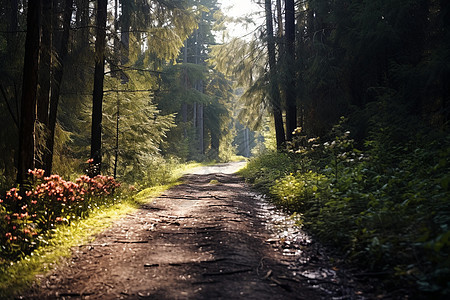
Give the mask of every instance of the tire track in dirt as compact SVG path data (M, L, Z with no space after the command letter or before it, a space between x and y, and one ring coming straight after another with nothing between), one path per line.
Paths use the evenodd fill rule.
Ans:
M108 229L96 237L94 242L74 248L72 257L42 280L39 286L35 286L23 299L232 299L325 299L326 295L297 279L287 267L290 263L289 258L274 250L268 241L271 237L258 215L252 191L238 176L225 174L209 174L205 175L188 175L184 177L184 183L169 190L161 196L144 205L137 211L116 222Z

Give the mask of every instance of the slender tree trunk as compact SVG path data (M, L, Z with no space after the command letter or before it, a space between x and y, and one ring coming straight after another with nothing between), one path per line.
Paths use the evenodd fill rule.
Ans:
M198 146L199 152L202 156L204 153L204 105L201 103L198 104L197 113L197 124L198 124L197 128L198 142Z
M63 71L64 61L68 52L68 48L70 24L72 16L73 4L73 0L65 0L65 3L63 19L63 31L59 48L56 56L57 62L54 66L53 73L53 79L51 87L51 93L49 115L48 129L49 135L46 141L46 146L47 150L44 156L45 173L47 177L52 173L53 165L54 143L55 132L58 106L60 94L60 88L63 75Z
M79 29L74 34L77 41L76 46L77 49L86 49L89 45L89 36L90 30L89 25L90 21L89 10L89 4L90 0L74 0L76 6L76 10L75 19L76 25Z
M184 87L187 92L188 87L188 83L187 68L186 64L188 63L187 52L187 38L184 44L183 59L183 63L185 64L184 75ZM188 134L187 133L187 111L188 109L187 104L188 103L184 102L182 104L182 118L184 133L184 138L187 138Z
M53 6L53 1L43 1L42 12L42 29L40 59L39 70L40 68L39 79L39 84L40 88L39 92L39 96L37 100L37 117L38 121L46 126L48 125L50 93L51 79L52 50L52 36Z
M21 110L19 136L19 152L18 165L17 182L22 184L26 181L29 168L34 170L35 140L35 133L36 107L36 102L38 87L38 75L39 59L41 14L42 0L28 1L27 26L27 31L25 45L25 54L23 72L23 79L21 105Z
M43 135L45 143L42 145L36 145L37 153L42 155L36 155L36 168L42 169L46 170L46 166L44 160L47 150L46 145L46 141L48 138L48 130L49 112L51 89L51 82L52 50L53 20L53 1L43 1L42 12L42 29L39 71L39 85L40 87L37 102L37 119L42 127L39 134Z
M285 35L285 54L286 70L286 88L285 92L286 102L286 136L288 141L292 141L293 136L293 132L297 126L296 80L295 67L295 13L294 0L285 0L285 26L286 30Z
M90 29L89 27L90 23L90 0L81 0L81 13L80 20L82 29L81 32L81 45L82 49L89 47L89 43Z
M119 65L119 63L121 60L120 42L119 37L119 20L118 11L119 5L118 0L114 0L114 29L115 33L114 38L114 50L113 65L111 68L113 69L112 76L115 78L122 78ZM116 180L117 178L117 172L119 153L119 138L120 130L119 132L120 126L120 100L119 91L116 94L116 132L115 141L114 160L113 175Z
M120 31L119 26L120 28L119 21L119 13L118 15L119 5L118 0L114 0L114 26L113 47L114 56L111 59L111 77L118 78L122 77L121 76L120 71L121 51L119 31Z
M275 45L273 31L272 8L271 4L271 0L265 0L266 29L267 31L267 42L269 61L269 78L270 84L269 91L269 95L271 102L275 126L276 136L277 149L282 151L285 147L285 134L283 124L282 112L281 108L280 93L278 85L276 66L276 60Z
M250 153L249 140L249 131L248 127L245 127L244 131L244 135L245 155L246 157L250 157Z
M125 66L129 61L129 53L130 33L130 28L131 24L130 20L131 14L130 0L121 0L122 11L121 14L121 43L122 47L121 66ZM127 76L124 72L121 72L122 79L121 80L122 84L126 84L129 80Z
M281 0L276 0L277 17L278 25L278 34L280 49L280 54L284 53L283 52L282 47L283 49L283 45L282 40L284 28L283 27L283 20L282 13Z
M116 180L117 176L117 170L119 154L119 138L120 130L119 132L120 126L119 128L120 116L120 100L119 93L117 93L117 103L116 122L116 140L115 151L114 170L114 177Z
M193 127L196 128L197 126L197 104L195 101L193 104Z
M105 58L106 34L107 4L107 0L98 0L97 3L96 30L95 53L94 85L93 96L92 126L91 133L91 153L92 165L89 176L94 176L100 174L101 170L102 154L102 113L103 91L104 78Z

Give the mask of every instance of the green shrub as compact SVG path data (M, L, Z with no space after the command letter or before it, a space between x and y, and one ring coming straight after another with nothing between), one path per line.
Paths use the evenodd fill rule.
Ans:
M268 192L269 188L275 181L283 176L296 171L296 166L292 164L292 161L288 154L275 152L268 152L264 154L255 158L251 159L247 165L240 173L258 187L265 190L265 192Z
M408 283L419 286L422 290L440 295L450 294L450 137L444 133L428 132L412 132L409 137L404 137L406 130L401 133L391 134L388 127L381 128L372 134L372 139L366 142L366 150L362 151L354 148L354 143L341 124L334 127L329 141L318 143L318 139L302 137L291 145L290 153L268 153L252 160L242 174L271 196L274 202L292 212L298 212L302 217L301 223L321 240L341 250L353 262L376 271L382 271L393 276L398 284Z

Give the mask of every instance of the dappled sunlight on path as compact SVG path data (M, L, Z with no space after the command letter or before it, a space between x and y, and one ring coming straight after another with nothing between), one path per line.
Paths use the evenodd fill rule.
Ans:
M208 175L216 173L228 174L232 174L235 173L246 166L247 162L245 161L239 161L241 162L236 162L224 163L211 166L207 166L197 167L193 169L188 171L188 174L204 175Z
M151 200L135 212L129 214L100 235L91 243L74 248L72 257L42 280L24 299L191 299L327 299L331 296L343 297L351 295L350 299L365 299L355 297L354 290L347 285L341 288L341 283L336 276L322 276L329 268L319 268L316 263L324 258L317 247L311 245L310 239L283 214L274 214L275 210L236 175L224 174L243 165L234 163L199 169L195 173L221 170L221 173L205 175L191 174L184 176L184 183L169 190L159 197ZM300 257L304 256L303 263L311 264L311 252L313 248L315 265L307 269L301 266ZM307 276L305 271L316 269L319 277ZM322 284L324 282L340 288L331 289Z

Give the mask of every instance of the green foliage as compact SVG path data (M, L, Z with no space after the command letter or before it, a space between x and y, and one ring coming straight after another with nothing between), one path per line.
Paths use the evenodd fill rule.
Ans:
M448 279L450 275L449 249L450 197L449 181L450 165L449 157L450 141L448 135L434 131L410 131L415 125L399 133L393 132L397 125L378 122L380 127L372 132L371 139L366 142L367 148L363 151L355 149L353 141L342 123L334 127L327 142L319 143L316 138L308 139L298 129L296 145L291 145L291 153L267 153L251 161L241 173L269 193L276 203L293 212L300 213L303 217L302 224L323 241L340 249L347 254L348 259L373 270L385 272L399 284L418 284L422 290L438 295L449 294ZM407 124L407 120L403 119L403 124Z
M270 193L276 199L277 203L291 211L305 211L307 206L313 206L317 203L321 203L324 196L328 195L329 184L326 176L311 171L304 173L298 172L294 175L292 173L276 180L272 187L270 189Z
M292 173L296 171L296 166L292 162L291 158L286 154L273 151L274 152L269 152L261 156L253 158L248 164L246 168L240 171L240 174L249 179L254 184L259 188L268 191L269 187L278 179L288 174Z
M47 273L59 263L62 257L70 257L73 247L85 244L91 242L94 236L110 226L114 221L139 208L141 204L146 203L151 199L159 195L173 184L170 185L148 188L135 195L133 191L131 195L125 191L113 206L103 207L91 211L88 218L80 220L73 221L70 225L66 223L60 223L52 229L51 234L45 237L45 242L40 247L36 249L29 255L18 261L0 261L0 298L5 299L11 299L16 296L22 291L28 289L32 283L36 280L36 275Z
M74 182L64 180L58 175L44 176L44 170L29 171L33 178L29 185L10 189L4 198L0 200L0 239L1 243L0 252L0 258L6 260L14 260L28 254L42 243L46 243L46 237L55 227L57 223L70 223L74 220L79 220L86 217L92 209L107 206L115 201L114 193L120 185L113 178L99 175L93 178L83 175Z

